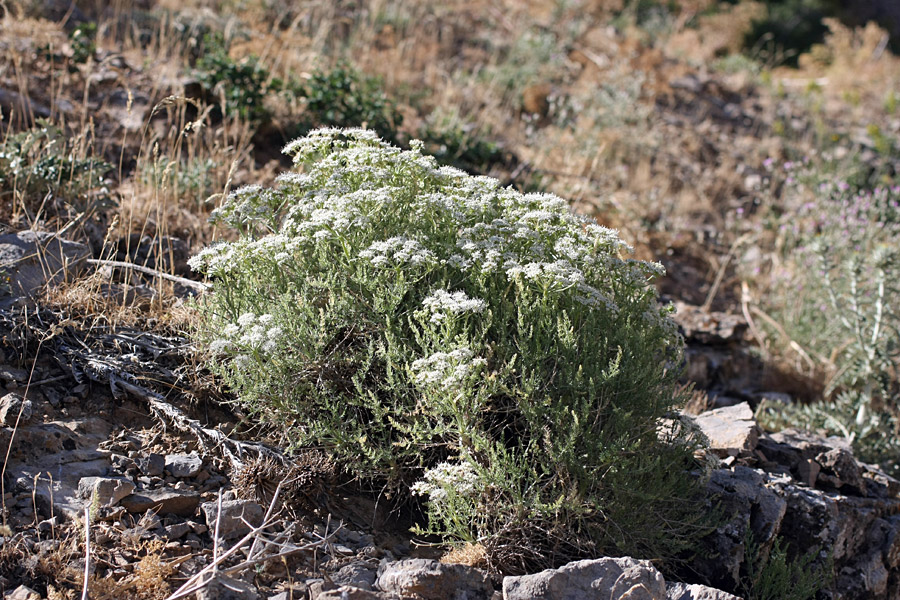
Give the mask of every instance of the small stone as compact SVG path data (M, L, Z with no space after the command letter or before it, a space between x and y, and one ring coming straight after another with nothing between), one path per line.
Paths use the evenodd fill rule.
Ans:
M219 537L226 540L238 538L251 531L251 526L257 526L261 523L263 516L263 509L261 505L253 501L247 500L229 500L221 502L221 516L219 512L219 505L217 501L203 503L201 507L206 519L206 524L211 532L218 532Z
M667 583L666 595L667 600L742 600L738 597L718 589L696 584L672 583Z
M52 532L59 524L58 517L55 516L51 518L41 521L38 525L38 531L42 534Z
M196 493L176 491L169 488L164 488L156 490L146 490L136 494L132 494L122 499L119 503L131 513L143 513L149 510L155 510L162 514L174 514L179 516L188 517L193 515L199 503L200 499Z
M96 504L100 507L112 507L119 503L122 499L131 494L135 489L135 485L130 481L124 478L84 477L80 479L78 486L78 496L91 502Z
M135 463L138 469L145 475L151 477L155 477L162 476L166 467L166 457L157 453L151 453L151 454L135 459Z
M759 437L759 429L755 421L752 410L747 402L743 402L734 406L721 408L702 413L695 418L697 424L710 441L710 450L721 457L745 455L754 451Z
M445 564L431 559L406 559L381 565L376 585L380 590L402 596L417 595L427 600L461 599L474 600L489 600L493 594L493 587L487 574L473 567L457 564Z
M40 600L41 596L39 593L24 585L20 585L20 586L7 595L5 596L5 600Z
M213 577L196 595L197 600L259 600L259 595L251 586L244 582L219 573L213 575Z
M210 478L210 474L206 469L202 469L194 478L197 483L202 484L206 482Z
M189 455L169 455L165 457L165 469L172 476L178 478L183 478L192 477L198 474L202 468L203 462L200 457L193 453Z
M166 538L171 541L178 540L187 534L192 529L188 523L183 522L166 526L164 529Z
M15 425L18 421L19 425L24 424L31 420L33 413L32 402L15 393L10 393L0 398L0 424L11 427Z

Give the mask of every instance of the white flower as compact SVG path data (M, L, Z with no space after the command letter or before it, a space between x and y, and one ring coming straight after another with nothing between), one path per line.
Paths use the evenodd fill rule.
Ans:
M439 288L433 292L423 300L423 306L432 313L448 313L458 314L467 312L482 313L488 305L484 300L469 298L464 291L459 291L451 293Z
M424 247L422 243L417 240L408 238L404 236L396 236L386 240L373 242L367 249L360 252L358 257L370 260L372 264L379 267L394 266L400 266L406 264L420 265L433 264L437 262L437 258L433 252Z
M223 334L228 337L233 337L237 335L240 331L240 327L235 324L227 324L223 330Z
M437 352L425 358L414 361L411 366L414 373L416 383L425 386L437 385L441 389L446 391L461 390L469 381L487 362L484 358L474 357L473 351L468 347L461 347L449 353Z
M238 324L243 328L247 328L254 324L256 320L256 314L248 312L241 315L238 319Z
M430 501L439 504L445 502L450 496L450 492L457 495L471 498L477 493L478 489L479 478L472 465L466 462L458 464L443 462L425 472L422 480L415 483L411 488L412 492L419 495L427 495Z
M215 355L223 354L229 350L231 346L231 341L224 339L215 339L210 345L210 352Z

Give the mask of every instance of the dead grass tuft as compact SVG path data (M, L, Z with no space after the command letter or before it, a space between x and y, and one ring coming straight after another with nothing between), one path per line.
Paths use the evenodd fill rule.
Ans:
M441 557L440 562L447 564L461 564L483 569L488 569L488 561L485 547L480 544L466 543L460 546L455 546Z

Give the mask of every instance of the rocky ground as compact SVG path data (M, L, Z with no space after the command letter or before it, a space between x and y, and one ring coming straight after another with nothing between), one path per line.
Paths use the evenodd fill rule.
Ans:
M482 19L468 2L413 5L414 18L351 35L364 10L346 3L315 3L303 19L287 8L277 16L292 26L272 27L272 15L242 23L190 5L154 26L144 9L160 3L145 1L123 24L91 3L52 2L0 22L0 112L6 132L28 129L41 119L62 124L80 153L90 149L113 166L107 180L85 197L45 205L39 193L19 206L0 196L0 447L3 459L0 593L9 598L77 598L86 585L92 598L436 599L627 598L732 599L763 559L789 545L793 561L808 553L808 572L823 567L834 574L820 598L900 600L900 483L855 459L845 441L798 432L764 433L753 418L760 406L811 400L822 392L821 372L763 360L767 350L747 316L755 307L735 266L763 264L761 249L737 244L775 206L784 183L763 165L816 149L817 138L835 136L837 151L854 154L874 169L898 158L878 151L879 136L900 136L900 119L885 109L883 82L896 78L898 60L885 53L880 30L850 34L837 26L826 49L839 57L789 74L708 67L733 50L732 14L697 16L700 23L656 42L645 33L612 28L592 1L554 21L547 3L510 1L484 8ZM664 577L651 562L614 557L573 563L554 571L507 577L487 572L477 546L447 549L408 533L419 513L350 482L316 451L286 458L198 368L186 331L186 301L205 287L192 279L185 260L216 237L206 220L217 193L248 183L269 182L286 164L279 151L295 112L273 105L271 119L253 124L213 116L217 90L205 88L188 62L204 31L239 29L237 53L265 55L282 71L307 69L335 37L358 49L357 66L380 76L403 100L406 134L414 137L435 108L452 108L468 129L497 141L504 159L484 170L506 182L542 186L620 230L642 258L661 260L669 271L658 287L673 302L688 345L685 383L696 387L687 410L710 440L704 509L723 516L704 549ZM570 25L578 31L537 75L510 61L528 84L501 102L490 78L505 77L495 57L513 55L522 22L538 40ZM95 20L117 47L98 45L85 63L75 61L76 28ZM171 182L207 158L206 187ZM167 155L177 172L168 180Z

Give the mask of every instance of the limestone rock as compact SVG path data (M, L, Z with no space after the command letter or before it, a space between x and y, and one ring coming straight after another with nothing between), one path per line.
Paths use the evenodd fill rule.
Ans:
M21 585L4 597L7 600L40 600L41 594L24 585Z
M717 589L697 584L671 583L667 583L667 600L741 600L739 597Z
M445 564L431 559L406 559L398 561L386 563L381 566L376 584L379 589L402 596L406 596L416 594L426 600L489 600L493 594L493 587L487 574L473 567L459 564Z
M116 505L125 497L131 494L135 489L135 484L124 478L119 477L115 478L101 477L84 477L79 481L78 488L78 496L92 503L96 502L99 507L111 507Z
M217 501L203 503L201 508L210 532L218 532L219 537L226 540L232 540L245 535L251 530L251 526L260 526L264 515L263 507L254 501L246 500L226 500L221 503L221 516L219 510L219 505Z
M363 562L358 561L346 565L330 576L332 581L339 585L345 585L366 590L371 590L377 578L377 569L374 568Z
M667 596L664 578L649 562L626 557L576 561L554 570L546 570L537 574L503 578L504 600L665 600Z
M33 301L36 293L46 284L56 284L85 270L87 266L86 260L92 255L89 247L83 244L62 239L50 233L28 230L0 236L0 269L9 279L8 290L0 289L0 304L8 305L20 296Z
M251 585L239 580L217 572L208 582L196 595L197 600L259 600L260 596Z
M170 513L179 516L188 517L193 515L199 504L200 497L196 493L165 488L154 490L147 490L127 496L119 502L129 513L143 513L149 510L155 510L162 515Z
M711 450L721 457L747 455L755 449L759 436L759 430L750 407L745 401L737 405L720 408L700 414L695 418L698 425L709 439Z
M21 396L14 393L10 393L0 398L0 424L11 427L15 426L18 419L18 424L21 425L28 423L31 419L33 415L33 409L31 400L25 399Z
M198 474L202 468L203 462L201 458L194 453L188 455L182 454L169 455L165 457L165 468L173 477L182 478L192 477Z

